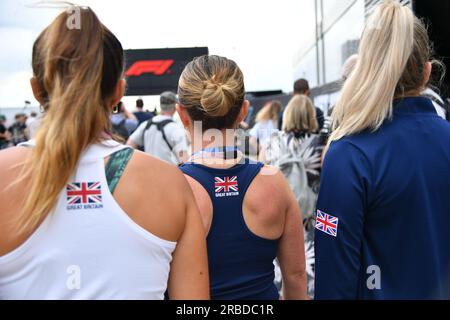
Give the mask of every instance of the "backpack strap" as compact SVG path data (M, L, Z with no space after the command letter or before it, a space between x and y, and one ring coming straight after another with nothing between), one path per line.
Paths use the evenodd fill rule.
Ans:
M155 125L157 126L157 130L161 132L163 138L169 148L172 153L173 151L173 145L172 147L165 133L164 128L169 124L175 122L171 119L169 119L156 123L152 121L154 120L149 120L147 123L146 127L143 134L144 134L144 136L146 131L150 129L151 126ZM145 140L145 135L144 137Z
M151 126L155 124L153 121L153 119L149 119L151 120L148 120L146 126L144 130L144 134L147 130L149 130Z
M105 170L106 177L110 192L113 194L116 188L118 183L124 172L126 167L130 160L134 152L133 148L125 148L112 154L109 159L106 165Z

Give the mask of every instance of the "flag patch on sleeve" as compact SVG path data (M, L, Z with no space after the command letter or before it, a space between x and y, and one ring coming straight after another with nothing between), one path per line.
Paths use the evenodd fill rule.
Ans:
M315 227L316 229L336 238L337 236L339 219L326 213L319 210L317 210L316 223Z

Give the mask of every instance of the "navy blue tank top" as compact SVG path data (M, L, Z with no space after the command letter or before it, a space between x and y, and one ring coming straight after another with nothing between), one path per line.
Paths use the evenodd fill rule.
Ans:
M250 231L245 222L243 214L243 202L247 190L264 165L260 163L251 162L248 158L245 162L228 169L216 169L193 163L186 164L180 168L183 172L201 184L208 193L211 199L213 207L212 223L207 240L208 257L210 278L211 296L212 300L276 300L280 298L274 283L274 267L273 262L277 255L278 240L270 240L259 237Z

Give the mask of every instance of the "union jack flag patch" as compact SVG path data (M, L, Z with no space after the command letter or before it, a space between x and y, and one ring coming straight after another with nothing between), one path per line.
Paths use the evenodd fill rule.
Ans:
M68 209L95 209L103 207L102 204L102 199L101 182L83 182L81 183L69 183L66 188L67 194L67 201Z
M317 210L316 223L315 229L316 227L316 229L334 237L337 237L338 225L339 219L336 217L330 215L319 210Z
M234 177L226 177L222 178L218 177L215 177L215 189L216 197L235 196L239 194L238 181L237 176L232 176Z

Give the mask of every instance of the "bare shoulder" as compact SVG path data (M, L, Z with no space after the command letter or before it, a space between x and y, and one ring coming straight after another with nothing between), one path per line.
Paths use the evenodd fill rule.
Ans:
M0 176L2 177L0 180L0 190L9 185L18 178L18 175L22 169L25 161L30 154L32 150L26 148L20 147L15 147L0 151ZM5 194L1 192L0 196Z
M246 206L256 211L262 210L263 212L284 213L287 209L290 189L284 176L277 168L270 166L265 166L255 178L248 190L245 198Z
M212 219L213 205L210 196L206 190L198 181L187 175L185 175L185 178L189 184L193 192L194 197L205 228L208 233L211 226Z
M266 165L262 168L260 173L255 177L254 183L252 183L251 188L258 188L258 191L265 195L270 194L281 197L286 196L286 191L289 190L287 182L282 172L278 168L271 166Z
M23 164L31 152L31 150L23 147L15 147L0 151L0 217L11 216L15 212L14 207L23 200L23 188L24 183L16 183L17 179L19 178L23 168Z
M10 170L8 169L13 165L20 163L20 161L25 160L26 157L30 154L31 150L27 148L21 147L12 147L14 148L10 148L0 151L0 169L3 173L5 169L6 170Z
M133 220L149 231L162 238L167 240L174 241L178 240L184 228L187 208L193 200L192 192L181 171L176 167L146 154L142 152L136 151L127 167L114 195L116 199Z
M140 151L136 151L130 163L130 169L135 176L136 182L140 182L144 186L151 188L154 188L169 195L170 193L189 190L189 186L179 168L160 160ZM186 198L186 193L174 194L179 198ZM170 188L167 190L163 188L163 187Z

